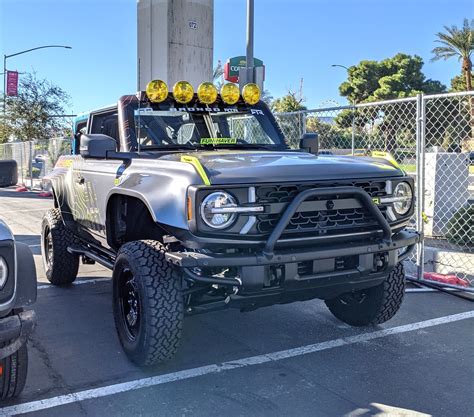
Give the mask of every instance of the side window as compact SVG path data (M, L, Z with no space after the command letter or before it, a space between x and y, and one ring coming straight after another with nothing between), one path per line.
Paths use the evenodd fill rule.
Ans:
M72 154L76 154L75 155L79 154L79 139L81 134L86 134L87 132L87 119L85 120L76 122L74 130L74 134L72 148Z
M85 122L80 122L76 124L75 133L78 133L85 134L87 130L87 121L83 121Z
M118 120L118 114L116 109L112 111L94 114L92 116L92 121L91 126L90 133L95 134L99 134L98 133L107 135L115 139L117 143L118 149L120 145L119 137Z

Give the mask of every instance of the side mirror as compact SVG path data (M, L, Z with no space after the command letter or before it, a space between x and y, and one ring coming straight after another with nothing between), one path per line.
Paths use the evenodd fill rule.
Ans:
M315 155L319 154L318 153L319 147L318 133L304 133L300 140L300 149L304 150Z
M102 159L106 158L108 152L115 152L117 149L117 144L115 139L109 136L101 134L84 134L80 136L80 144L79 151L81 156L85 158L98 158Z

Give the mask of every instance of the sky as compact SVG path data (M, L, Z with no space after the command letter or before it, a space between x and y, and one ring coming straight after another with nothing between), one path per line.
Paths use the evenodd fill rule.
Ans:
M255 0L255 38L254 55L264 61L266 68L266 87L275 98L284 95L288 89L297 90L302 79L305 105L310 108L346 103L346 99L339 96L338 87L347 77L344 68L333 68L330 64L353 65L362 60L381 60L401 52L420 55L425 62L424 71L428 78L439 80L448 86L451 78L461 72L458 60L430 62L436 33L446 25L461 26L464 17L474 18L474 0ZM136 92L136 0L0 0L0 54L9 54L45 44L70 45L72 49L44 49L8 59L8 69L28 72L35 71L38 77L47 78L65 90L71 97L70 113L77 113L115 102L121 95ZM246 41L246 0L214 0L214 62L238 55L245 55Z

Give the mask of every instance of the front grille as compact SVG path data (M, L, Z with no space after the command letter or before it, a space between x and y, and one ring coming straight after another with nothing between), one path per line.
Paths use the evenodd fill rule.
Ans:
M337 187L350 186L362 188L372 197L385 196L386 194L385 188L386 182L382 180L378 181L366 180L368 181L344 181L327 183L326 182L295 184L269 185L257 187L257 201L262 204L281 203L287 203L292 201L299 193L308 189L330 187Z
M320 236L335 235L343 233L351 233L363 230L369 230L378 228L378 224L365 207L311 211L301 211L294 214L283 234L310 234L314 236ZM328 187L353 186L362 188L372 197L378 197L386 195L385 186L385 181L350 181L350 182L298 184L291 184L262 186L257 189L257 201L261 204L274 204L289 203L301 192L307 189ZM270 234L280 219L281 213L263 214L258 216L256 227L258 234ZM337 195L318 197L311 198L305 201L338 199ZM386 208L380 206L381 211L385 215Z

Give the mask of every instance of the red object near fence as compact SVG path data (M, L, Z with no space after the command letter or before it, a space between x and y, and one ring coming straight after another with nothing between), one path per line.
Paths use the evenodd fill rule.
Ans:
M19 184L15 190L17 192L25 192L29 191L27 187L23 184Z
M455 285L464 287L468 287L469 286L469 282L468 281L461 278L459 278L454 275L448 275L432 272L424 272L423 277L426 280L434 281L442 283L451 285Z

